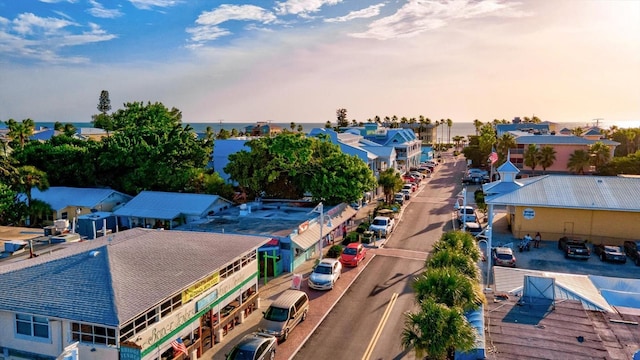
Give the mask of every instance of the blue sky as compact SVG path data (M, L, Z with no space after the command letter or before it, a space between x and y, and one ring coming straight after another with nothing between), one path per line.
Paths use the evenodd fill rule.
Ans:
M0 0L0 119L73 122L89 122L96 109L101 89L109 91L114 111L129 101L159 102L182 110L184 122L249 122L270 120L281 123L334 121L336 108L347 108L348 118L364 121L375 116L450 118L456 122L537 115L544 120L560 122L586 122L599 117L609 123L640 122L640 0L479 1L393 0L384 1L314 0L254 1L143 0L116 1L76 0Z

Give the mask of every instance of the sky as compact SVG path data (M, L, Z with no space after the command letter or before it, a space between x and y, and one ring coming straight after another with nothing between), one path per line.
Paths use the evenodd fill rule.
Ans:
M471 0L290 0L274 1L142 0L0 0L0 121L31 118L37 122L89 122L96 113L101 90L108 90L113 112L128 102L156 102L182 110L183 122L242 123L262 121L306 123L336 122L336 109L346 108L348 120L364 121L379 116L449 118L456 122L486 121L531 116L554 122L586 122L601 118L604 123L640 126L640 0L537 0L533 1Z

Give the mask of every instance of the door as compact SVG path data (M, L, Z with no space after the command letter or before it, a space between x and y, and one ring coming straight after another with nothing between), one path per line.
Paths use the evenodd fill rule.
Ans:
M572 222L564 222L564 229L563 231L564 235L572 235L573 233L574 223Z

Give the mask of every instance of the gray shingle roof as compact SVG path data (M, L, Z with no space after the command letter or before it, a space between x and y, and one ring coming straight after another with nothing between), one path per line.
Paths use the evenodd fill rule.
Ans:
M105 238L67 245L64 249L29 259L0 266L0 309L5 310L112 326L125 322L215 271L241 255L257 248L271 239L269 237L174 231L163 231L138 228L114 234L111 242Z
M566 208L593 209L640 212L640 178L566 175L546 175L527 180L521 188L505 194L487 198L486 203L500 205L515 205Z

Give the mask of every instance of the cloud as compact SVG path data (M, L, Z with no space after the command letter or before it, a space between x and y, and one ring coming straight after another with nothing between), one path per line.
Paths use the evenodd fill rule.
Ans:
M73 3L77 2L77 0L40 0L40 2L46 3L50 3L52 4L64 2Z
M137 8L146 10L150 9L154 7L159 7L163 8L170 7L174 6L181 2L176 0L129 0L131 4Z
M58 52L61 48L111 40L117 36L105 32L97 24L91 23L87 24L90 29L76 33L71 31L83 28L78 24L66 19L47 17L40 17L31 13L23 13L10 21L4 18L0 18L0 52L6 57L22 57L27 59L50 63L83 63L88 62L87 58L79 56L65 57L60 56Z
M53 33L70 25L74 25L74 23L70 21L57 18L53 18L49 17L45 18L37 16L32 13L25 13L18 15L18 17L12 21L14 31L22 35L32 35L41 31L47 34Z
M325 19L324 22L344 22L360 18L369 18L374 17L380 14L380 9L386 5L382 3L380 4L376 4L360 10L353 11L348 14L344 16L333 18Z
M460 19L469 19L493 16L498 17L521 17L530 15L516 8L521 4L517 2L508 2L501 0L489 0L480 2L472 0L456 0L448 2L443 2L435 0L410 0L394 14L371 23L367 31L359 33L352 33L351 36L359 38L370 38L382 40L404 37L411 37L424 32L445 26L452 21Z
M276 2L275 10L278 15L286 15L290 14L297 15L305 17L312 13L318 12L323 5L335 5L343 1L341 0L286 0L288 1Z
M86 11L91 15L98 18L108 18L110 19L119 17L123 15L121 11L117 9L105 9L103 5L98 2L94 0L88 0L92 7Z
M224 4L214 10L204 12L197 17L196 22L197 26L185 30L192 35L190 41L201 44L208 41L214 40L222 36L232 34L229 30L219 27L218 25L228 21L256 21L265 24L273 23L277 20L276 16L271 12L260 7L252 5L232 5Z

